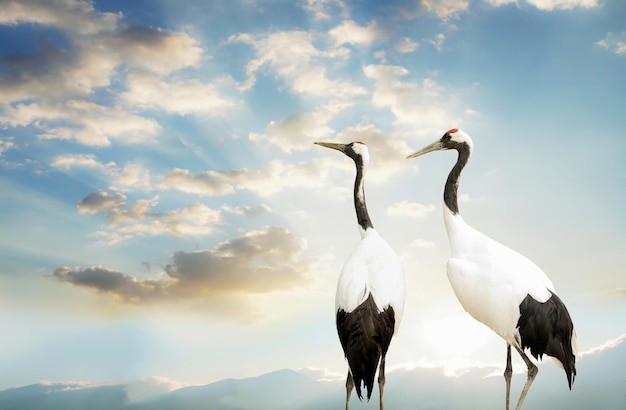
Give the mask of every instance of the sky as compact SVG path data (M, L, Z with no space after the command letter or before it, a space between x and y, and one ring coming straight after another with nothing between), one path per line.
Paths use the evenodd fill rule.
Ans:
M444 268L450 251L441 213L443 184L457 156L449 151L406 161L405 157L457 126L473 137L475 152L460 182L460 211L470 225L532 259L549 275L574 320L580 351L591 355L622 339L626 331L626 167L625 163L626 3L620 0L420 0L408 1L288 0L166 1L0 0L0 214L0 389L46 381L110 382L158 377L177 386L253 376L282 368L303 369L321 379L345 378L346 367L334 324L335 284L343 263L360 240L352 199L354 163L338 152L312 144L316 141L367 143L372 158L364 186L372 224L402 258L407 284L406 311L387 357L387 370L440 366L450 376L472 367L505 364L505 342L462 310L451 289Z

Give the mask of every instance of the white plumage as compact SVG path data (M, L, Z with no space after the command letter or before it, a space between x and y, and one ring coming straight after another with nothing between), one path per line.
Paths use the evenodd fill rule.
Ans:
M345 263L338 279L335 308L337 332L349 367L346 383L346 396L345 409L349 410L349 403L352 389L356 387L358 397L362 400L361 385L365 385L367 392L367 399L370 399L377 369L380 398L380 409L384 410L385 357L393 335L397 332L404 310L405 290L403 269L399 257L373 227L366 207L364 189L364 177L369 161L369 151L363 142L354 142L347 144L316 142L316 144L341 151L355 162L357 173L354 186L354 202L361 239L357 247Z
M362 238L357 247L345 263L338 279L335 310L343 309L347 312L352 312L367 299L368 295L371 294L380 312L387 306L391 306L395 313L395 324L394 333L397 332L404 311L405 295L403 268L400 259L388 244L378 233L374 228L369 228L362 233Z
M472 156L473 143L469 135L458 129L451 129L444 134L442 138L407 157L412 158L432 151L453 149L458 152L458 159L448 176L444 189L444 221L450 243L451 255L447 265L447 274L456 296L466 311L476 319L489 327L507 342L507 363L504 375L506 383L506 409L508 410L510 398L511 362L511 345L516 349L528 367L528 377L515 409L520 409L538 370L523 350L529 349L534 358L541 358L543 354L549 355L564 368L570 389L575 376L576 337L571 319L566 307L556 293L552 282L539 267L522 255L490 238L466 224L459 212L457 194L461 172Z

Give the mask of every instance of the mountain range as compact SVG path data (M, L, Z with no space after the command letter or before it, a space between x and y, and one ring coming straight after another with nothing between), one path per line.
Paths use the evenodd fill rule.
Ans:
M343 382L330 382L318 381L301 372L288 369L282 369L256 377L243 379L226 379L202 386L187 386L163 393L153 392L145 395L145 381L94 385L82 383L41 383L0 391L0 409L5 410L197 410L201 409L220 410L322 410L343 408L345 397ZM571 392L568 388L564 372L548 360L540 366L540 371L526 400L524 409L577 410L626 410L626 342L614 347L583 356L577 365L577 376ZM416 369L388 371L385 393L385 407L392 410L417 409L500 409L504 407L504 378L500 375L493 376L495 368L472 369L457 377L446 377L441 369L414 368ZM353 391L351 406L353 410L378 408L377 387L370 402L360 402ZM525 374L514 374L511 397L515 401L525 381Z

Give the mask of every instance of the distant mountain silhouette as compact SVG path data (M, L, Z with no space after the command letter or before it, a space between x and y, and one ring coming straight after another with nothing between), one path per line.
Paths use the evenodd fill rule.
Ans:
M127 393L134 383L92 386L79 383L44 383L0 391L0 409L5 410L240 410L335 410L343 407L345 390L342 382L319 382L293 370L283 369L252 378L223 380L203 386L186 387L141 401L129 402ZM568 390L566 378L562 370L552 363L540 364L540 372L526 400L525 409L568 410L626 410L626 342L616 347L583 357L577 365L578 373L572 391ZM504 401L504 379L500 376L486 377L495 369L474 369L456 378L445 377L441 369L417 369L388 373L385 394L386 407L393 410L444 409L454 410L469 409L502 409ZM378 409L377 388L370 403L360 401L353 395L351 409ZM516 400L525 380L525 374L514 374L511 400Z

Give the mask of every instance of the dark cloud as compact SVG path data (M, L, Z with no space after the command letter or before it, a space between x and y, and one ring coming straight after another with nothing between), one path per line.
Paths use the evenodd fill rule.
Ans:
M79 213L84 214L84 213L91 214L123 204L126 198L123 194L117 193L112 194L102 191L98 191L88 195L78 203L78 209Z
M120 301L126 303L150 303L191 299L204 299L209 301L213 298L223 304L224 298L232 296L238 298L244 295L265 293L281 290L287 290L306 285L310 279L309 271L312 260L300 257L307 244L304 240L295 236L286 229L279 227L266 227L260 230L249 232L237 238L218 244L214 249L191 252L182 251L174 253L172 263L164 267L165 276L161 278L140 280L133 276L103 267L75 268L62 267L54 271L51 277L60 281L114 296Z
M111 269L100 267L91 267L83 269L79 268L73 269L66 267L62 267L55 270L51 276L59 281L97 290L98 292L113 295L121 301L129 303L138 303L153 299L165 296L164 289L168 284L160 280L145 280L139 281L133 277Z

